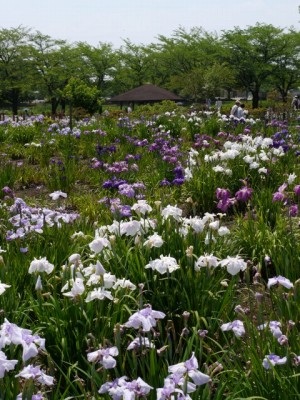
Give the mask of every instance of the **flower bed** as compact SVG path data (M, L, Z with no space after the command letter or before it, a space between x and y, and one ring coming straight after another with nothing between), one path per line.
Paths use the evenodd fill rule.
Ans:
M1 223L0 344L0 397L8 399L127 398L171 399L254 398L273 399L294 398L298 395L300 354L299 333L299 265L300 253L298 204L300 192L299 145L299 126L297 120L282 121L240 120L198 111L180 109L132 119L122 116L84 119L70 131L67 120L54 121L38 116L17 123L8 119L0 124L1 177Z

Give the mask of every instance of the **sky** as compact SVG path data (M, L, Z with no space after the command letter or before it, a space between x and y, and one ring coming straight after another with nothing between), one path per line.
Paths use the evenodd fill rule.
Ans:
M270 24L282 28L288 28L292 26L298 30L300 18L299 10L300 0L26 0L14 0L12 1L3 1L0 8L0 28L14 28L21 25L49 36L54 39L63 39L70 43L82 41L94 46L100 42L105 43L111 43L116 49L123 45L126 38L135 44L144 44L157 43L159 34L170 38L175 30L182 26L188 33L192 27L201 27L206 31L220 33L224 30L229 30L235 27L245 28L254 25L258 22Z

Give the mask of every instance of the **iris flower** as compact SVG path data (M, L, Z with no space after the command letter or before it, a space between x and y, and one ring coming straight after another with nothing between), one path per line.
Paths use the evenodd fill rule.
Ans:
M0 351L0 378L3 378L6 372L14 369L16 364L18 363L18 360L7 360L7 357L4 352Z
M236 337L238 337L238 338L244 335L245 333L243 322L239 320L235 320L235 321L223 324L221 327L221 330L224 331L228 331L232 330Z
M230 257L228 256L227 258L221 261L220 262L220 266L224 267L225 266L227 267L227 271L232 275L236 275L237 274L241 271L245 271L247 267L247 263L239 256L234 257Z
M113 346L114 347L106 348L101 348L93 352L91 352L87 354L87 358L89 362L98 362L106 369L110 369L115 368L116 364L116 361L114 357L118 356L119 353L117 347Z
M280 358L279 356L274 354L269 354L271 355L266 355L263 361L263 367L267 370L269 370L272 366L281 365L285 364L287 361L287 357Z
M271 286L277 285L281 285L288 289L292 288L294 286L292 282L288 279L282 276L277 276L279 277L275 277L268 279L268 282L267 287L270 289Z
M144 309L138 311L130 316L129 320L123 325L126 327L132 327L136 329L142 328L143 332L148 332L152 329L151 328L156 326L157 321L155 320L165 318L165 314L162 312L153 310L151 305L147 305Z
M18 374L14 376L19 377L26 379L24 380L32 379L44 385L51 386L54 384L54 379L52 376L46 375L44 371L40 369L40 366L37 366L29 365L25 367L24 367L22 371Z
M198 362L193 352L191 358L184 362L179 363L171 366L170 365L167 371L171 373L170 377L174 380L178 382L180 386L184 386L187 383L187 391L188 393L192 392L196 390L196 386L202 385L207 383L211 380L209 376L205 374L198 370ZM186 375L192 379L193 383L191 382L186 382Z
M180 268L175 258L169 256L165 256L161 255L159 259L156 259L149 262L150 263L145 266L145 270L150 268L154 271L156 271L160 273L160 274L171 273Z
M48 195L53 199L51 200L56 200L60 198L60 197L65 198L67 198L67 194L61 191L56 191Z

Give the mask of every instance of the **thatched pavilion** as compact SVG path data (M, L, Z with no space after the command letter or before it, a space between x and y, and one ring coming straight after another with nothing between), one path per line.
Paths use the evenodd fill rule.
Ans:
M165 100L178 101L182 101L183 99L175 94L167 90L151 84L144 84L144 85L137 87L126 92L122 94L113 97L109 100L113 104L119 104L122 109L122 105L132 105L133 109L135 104L143 104L159 102Z

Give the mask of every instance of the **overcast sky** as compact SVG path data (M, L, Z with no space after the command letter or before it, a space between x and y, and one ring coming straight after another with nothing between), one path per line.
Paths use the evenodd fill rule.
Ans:
M117 48L123 44L123 39L128 39L137 44L147 44L157 42L157 36L161 34L170 37L179 26L184 27L188 32L193 26L201 27L206 31L219 33L223 30L232 29L236 26L245 28L258 22L272 24L277 27L286 28L293 27L299 29L300 14L298 12L299 0L105 0L10 0L1 2L0 13L0 28L10 28L22 25L35 31L39 31L56 39L64 39L71 43L83 41L95 46L100 42L110 42Z

